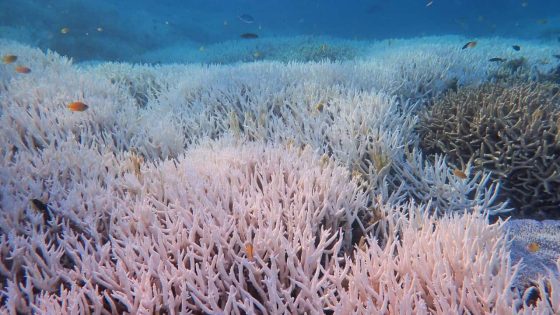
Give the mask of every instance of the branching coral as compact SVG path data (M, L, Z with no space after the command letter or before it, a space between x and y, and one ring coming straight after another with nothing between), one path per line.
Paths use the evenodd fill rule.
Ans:
M109 237L103 240L94 238L86 227L90 214L55 201L63 196L50 196L49 210L63 216L54 215L45 225L38 215L31 215L22 202L15 202L13 211L3 214L5 221L14 216L28 217L30 222L21 224L18 229L8 229L18 222L3 226L1 271L8 289L3 296L5 310L27 312L32 307L47 312L62 305L74 305L76 311L113 312L163 312L178 313L186 309L208 312L262 312L267 313L307 311L320 313L323 308L322 295L332 287L326 279L334 259L341 251L351 251L352 226L358 218L358 213L365 210L367 199L345 170L331 162L323 163L308 150L274 148L256 144L244 146L228 145L225 141L192 152L183 158L144 168L142 183L134 172L127 172L98 193L99 197L115 194L108 229ZM77 212L87 216L73 226L66 216L75 216ZM76 301L86 291L88 299ZM79 201L79 196L68 196L70 200Z
M482 314L515 314L520 303L518 294L510 289L518 267L511 264L506 248L507 242L502 233L500 224L488 225L480 213L461 215L446 215L438 220L426 214L430 211L423 210L413 205L407 205L406 211L391 211L384 207L386 213L398 214L387 217L385 224L389 240L381 247L376 239L369 239L362 248L356 248L355 259L336 266L335 275L347 273L347 283L337 285L339 296L328 296L332 309L338 314L396 314L403 313L426 314L457 314L461 313Z
M31 209L20 194L2 204L14 207L2 215L5 222L0 240L2 277L5 281L2 310L7 312L68 313L92 312L109 313L179 313L188 311L237 313L322 312L330 309L339 315L353 310L357 313L411 311L445 314L451 312L517 312L521 306L521 296L509 288L517 267L511 266L500 224L488 225L485 216L476 211L471 214L449 216L437 219L427 210L430 206L403 205L400 210L378 198L372 203L378 214L372 226L358 219L368 205L367 196L346 170L306 149L258 144L238 144L233 140L222 140L191 149L184 157L155 164L145 164L140 167L141 177L124 156L92 164L114 163L111 169L123 170L117 174L110 174L106 187L96 187L96 196L84 196L89 200L102 199L86 209L68 205L81 199L78 195L68 196L66 202L58 202L64 195L51 195L47 207L51 217ZM99 209L109 206L104 215L109 217L104 231L108 237L98 238L90 223L99 213L87 209ZM354 231L361 226L368 235L358 248L352 249ZM74 174L74 188L89 179ZM54 182L66 182L70 179L58 177ZM2 177L6 187L15 185ZM551 308L543 303L541 310ZM16 216L21 221L8 221Z
M560 192L554 187L560 187L560 98L558 87L545 84L521 84L507 85L489 84L476 88L461 89L456 93L451 93L440 99L425 113L419 125L421 145L426 154L443 153L460 169L471 159L475 169L491 171L493 179L501 180L503 196L509 198L513 201L512 205L525 211L557 210L560 200Z
M23 77L0 71L0 283L0 312L7 313L222 313L300 313L393 311L445 313L462 312L527 312L553 309L545 303L519 308L521 296L506 289L515 269L509 265L498 225L489 226L478 210L471 214L450 216L449 212L478 209L487 213L502 211L505 205L493 202L497 185L488 184L488 173L466 165L464 178L456 177L444 158L424 159L416 147L416 99L446 89L437 84L457 75L447 73L467 60L447 44L417 56L401 51L391 62L409 61L404 66L390 69L381 60L343 63L284 64L268 62L229 66L134 66L114 64L77 68L55 54L45 54L9 44L0 47L0 52L21 50L22 60L31 55L33 72ZM87 112L69 112L63 104L78 98L91 105ZM541 292L542 301L554 301L557 289ZM482 79L474 75L456 82L477 82ZM442 213L441 224L430 212ZM418 206L408 202L411 197L423 204ZM413 91L408 96L398 91Z

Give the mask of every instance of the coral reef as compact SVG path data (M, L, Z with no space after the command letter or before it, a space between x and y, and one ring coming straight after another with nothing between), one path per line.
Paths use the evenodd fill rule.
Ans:
M238 146L221 142L191 152L184 157L157 165L144 165L138 173L126 167L127 159L112 159L111 169L124 170L119 174L105 174L90 167L89 174L101 174L114 179L104 185L94 185L78 175L71 176L71 188L87 184L89 195L55 195L55 187L66 179L54 176L48 203L49 216L36 212L19 196L8 212L3 213L3 247L2 276L10 292L3 300L7 310L26 312L35 309L48 313L59 304L71 306L68 311L86 311L178 313L182 310L199 310L209 313L222 311L275 312L282 310L321 310L320 298L326 275L325 270L341 248L351 249L350 230L358 212L365 209L366 199L342 168L320 162L310 151L287 151L283 149L258 145ZM43 160L35 164L39 168L56 172L53 162ZM106 214L105 229L101 231L92 230L102 213ZM92 164L102 168L106 159L99 158ZM16 185L3 178L3 187L8 188ZM58 149L67 155L73 148L63 149ZM309 276L324 273L318 280ZM98 201L80 205L81 200ZM252 244L251 254L246 249L246 244ZM107 208L106 201L116 202Z
M456 167L461 168L471 161L476 169L490 171L492 178L500 181L502 196L511 200L511 205L527 213L544 211L551 215L559 215L560 193L555 187L560 187L560 95L558 86L547 84L524 84L507 85L501 84L486 84L479 87L465 88L436 100L429 110L425 112L418 127L421 146L426 154L445 154Z
M486 216L508 210L497 198L498 185L491 182L493 174L477 168L477 163L466 163L461 177L443 154L428 160L422 154L415 128L423 100L443 94L455 77L456 87L487 81L480 68L460 73L477 56L462 56L451 44L421 45L418 55L409 52L411 41L390 44L398 52L384 60L390 50L378 52L371 60L286 64L268 61L234 65L177 65L153 66L110 63L75 66L65 57L0 40L0 54L14 53L32 72L18 75L11 65L2 65L0 79L0 313L74 314L79 313L300 313L397 312L436 313L536 313L555 312L560 288L556 277L539 278L529 293L510 288L523 264L513 265L501 222L489 224ZM85 112L70 112L65 104L79 100L89 105Z
M375 223L362 231L371 235L353 252L351 230L367 207L367 197L347 171L332 161L323 161L308 149L292 149L257 144L236 144L236 140L222 141L193 148L184 156L157 164L145 164L135 173L127 156L113 157L80 147L72 141L57 149L44 149L45 154L59 154L59 157L38 158L33 162L19 160L9 168L13 173L2 177L2 184L11 200L3 198L3 205L10 206L2 214L2 278L6 284L3 311L79 313L83 312L176 313L190 311L239 313L246 312L321 312L329 310L342 314L352 309L360 313L407 311L443 313L465 310L472 312L514 312L521 306L521 296L509 289L517 270L509 261L505 239L499 224L489 225L480 213L444 217L436 220L426 209L409 204L398 210L378 199L372 206L381 215ZM25 201L26 194L16 193L17 177L23 177L25 165L53 173L48 201L42 210ZM76 152L82 157L90 156L88 172L63 177L60 171L79 168L68 165ZM109 179L102 185L100 178Z

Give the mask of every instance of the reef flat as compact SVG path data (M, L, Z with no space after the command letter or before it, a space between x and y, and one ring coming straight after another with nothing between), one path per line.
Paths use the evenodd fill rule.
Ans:
M289 51L265 50L267 39L255 39L261 50L256 58L252 48L232 42L204 49L213 64L135 64L102 62L74 63L69 58L6 40L0 40L0 117L0 249L1 311L8 313L168 313L321 313L542 314L560 312L560 279L557 272L558 258L558 238L544 239L541 229L526 229L512 240L502 219L509 216L526 219L558 218L560 171L560 71L557 47L551 42L485 38L475 41L455 35L375 42L315 41L301 48L301 38L294 39ZM532 267L519 259L547 259L547 266L519 281L522 269ZM256 59L243 63L229 63L244 57ZM173 53L193 55L182 47Z

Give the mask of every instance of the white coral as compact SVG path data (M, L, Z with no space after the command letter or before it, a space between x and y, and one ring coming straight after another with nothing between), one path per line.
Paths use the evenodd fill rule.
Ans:
M520 298L504 289L513 272L504 256L503 245L495 226L488 226L478 213L439 220L419 212L433 208L442 213L480 208L487 212L500 212L505 205L492 203L497 187L487 182L487 174L470 174L468 179L457 178L441 156L432 164L415 151L414 114L420 98L445 90L444 82L460 74L462 82L475 84L488 79L473 62L490 51L450 52L461 39L454 39L450 45L441 43L414 56L407 52L414 42L396 45L393 57L381 61L382 53L369 59L337 63L290 63L268 62L224 66L174 65L157 67L110 64L79 68L54 53L45 54L10 42L0 41L0 54L15 53L33 70L29 75L15 74L7 64L0 73L0 254L2 312L73 313L81 311L118 312L264 312L321 312L328 308L360 312L384 307L359 298L376 296L395 302L389 306L395 311L415 309L444 313L468 305L474 311L515 311ZM384 275L384 289L365 282L367 277L384 270L399 272L400 278ZM70 112L64 104L81 99L91 106L86 112ZM370 233L368 247L352 252L352 247L363 233ZM434 205L417 207L406 202L411 198ZM427 266L433 270L429 276L410 269ZM459 277L455 271L463 268L471 273ZM488 266L480 265L485 257L492 263Z

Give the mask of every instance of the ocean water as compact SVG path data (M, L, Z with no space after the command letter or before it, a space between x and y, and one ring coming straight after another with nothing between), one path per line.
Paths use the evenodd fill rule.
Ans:
M558 41L560 36L559 3L553 0L440 1L416 0L391 1L353 0L342 3L338 1L213 1L94 1L46 1L32 0L14 1L4 0L0 2L1 37L14 39L44 49L50 49L71 57L76 61L98 60L148 63L197 62L217 62L250 61L244 55L222 61L206 49L228 41L239 41L242 33L253 33L266 40L296 36L327 37L333 40L352 40L361 41L441 35L461 35L469 38L498 36L512 38ZM253 23L246 23L238 18L245 13L253 17ZM262 58L275 59L274 55L263 55ZM170 56L189 55L175 59ZM68 33L60 34L63 28L67 29ZM284 49L293 49L289 44Z
M395 1L273 0L140 1L0 0L0 314L556 314L560 314L560 0L409 0Z

